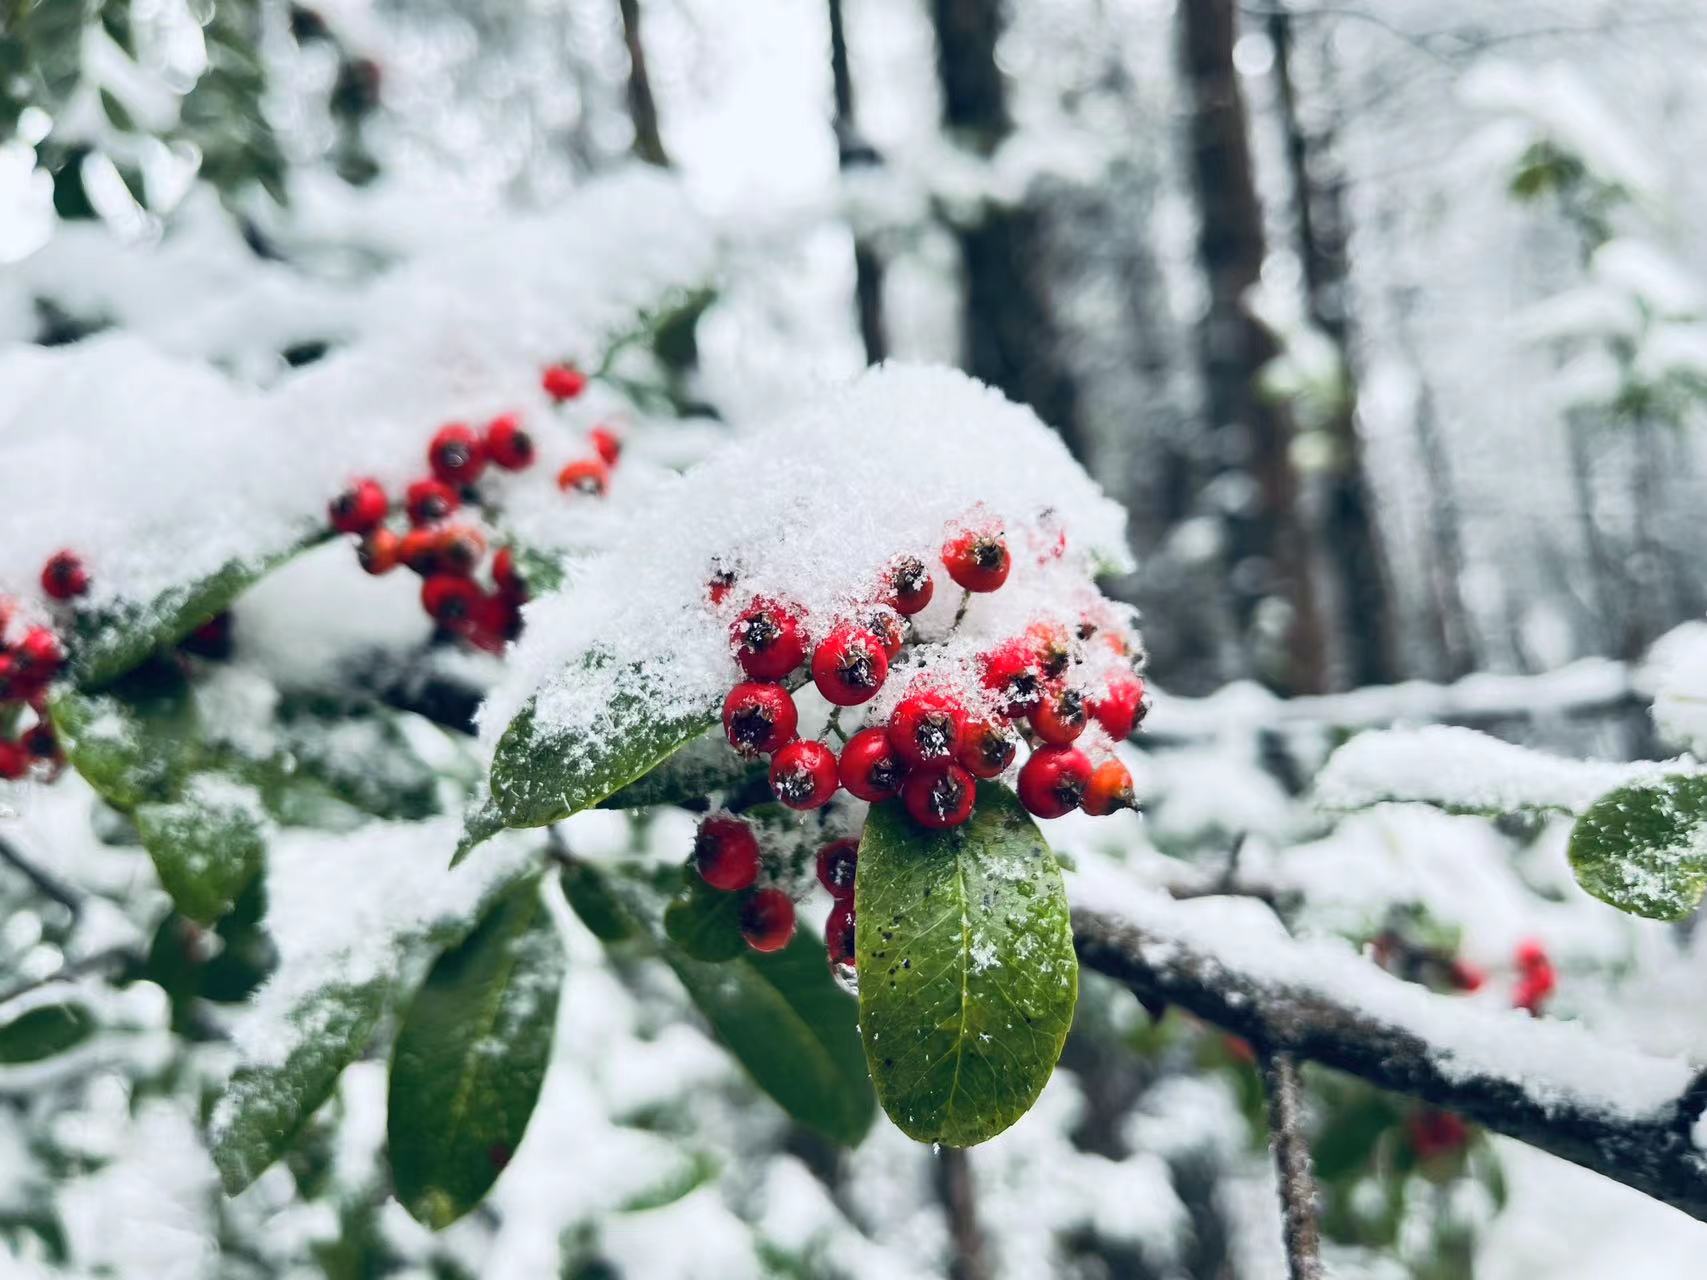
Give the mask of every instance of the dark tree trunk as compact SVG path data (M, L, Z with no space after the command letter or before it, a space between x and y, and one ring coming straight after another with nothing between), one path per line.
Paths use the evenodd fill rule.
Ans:
M839 167L844 174L863 165L877 165L882 158L858 131L850 62L845 36L842 0L828 0L828 11L835 110L835 127ZM872 244L856 234L854 239L855 299L860 334L868 365L881 362L889 354L883 307L884 263Z
M965 278L963 322L965 367L975 376L1034 408L1042 419L1057 430L1077 458L1086 459L1085 441L1078 420L1076 387L1061 357L1059 330L1048 301L1041 213L1031 202L1011 206L985 206L975 223L956 227ZM933 0L944 127L963 144L988 157L1011 130L1005 84L995 55L1003 21L1000 0Z
M1308 129L1300 113L1292 57L1291 19L1283 0L1275 0L1268 22L1294 207L1295 227L1309 319L1335 346L1344 376L1343 393L1323 427L1333 442L1333 465L1321 476L1316 544L1328 567L1332 589L1335 630L1337 665L1351 685L1388 683L1400 678L1390 576L1375 518L1358 419L1358 393L1350 310L1345 173L1332 156L1333 138L1328 128Z
M633 150L638 157L647 163L661 167L669 167L670 161L661 137L657 111L651 88L642 38L639 0L618 0L624 39L630 63L627 85L627 102L634 130Z
M1248 476L1252 492L1224 514L1228 543L1228 581L1239 626L1250 634L1264 599L1279 598L1291 607L1284 657L1258 672L1283 692L1319 692L1326 682L1320 627L1297 514L1297 482L1289 456L1290 424L1280 407L1257 394L1256 374L1278 352L1273 338L1246 309L1245 296L1258 280L1265 253L1262 213L1255 187L1244 104L1233 63L1236 17L1233 0L1180 0L1181 68L1190 105L1190 167L1200 211L1198 253L1210 294L1200 337L1208 429L1224 446L1213 451L1223 462L1223 478L1235 492Z

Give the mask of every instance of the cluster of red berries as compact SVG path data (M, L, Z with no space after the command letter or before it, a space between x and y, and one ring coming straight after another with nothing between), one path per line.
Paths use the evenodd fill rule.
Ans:
M936 589L930 569L918 556L903 555L887 564L870 599L830 624L810 650L803 611L781 600L759 597L745 602L729 629L735 659L747 677L726 696L721 717L729 743L745 756L770 755L770 785L779 802L801 811L827 804L840 788L872 804L898 797L916 823L935 830L958 826L971 818L978 779L997 778L1013 764L1023 735L1033 747L1018 775L1017 794L1033 815L1053 819L1079 808L1096 816L1135 806L1131 773L1109 750L1096 759L1077 742L1093 720L1116 742L1131 734L1144 712L1144 684L1133 668L1134 653L1120 629L1082 617L1075 637L1061 624L1043 620L979 656L976 693L959 692L954 681L923 669L914 675L884 723L861 728L845 741L840 757L825 741L798 737L798 711L788 683L803 663L819 693L837 710L866 703L878 694L910 640L910 618L928 606ZM999 525L979 523L953 531L940 550L943 569L967 594L997 591L1008 578L1012 555ZM1066 679L1072 665L1083 660L1082 645L1099 636L1121 658L1094 697ZM721 572L710 582L712 604L720 604L735 584L732 574Z
M33 773L52 775L63 766L63 757L46 709L46 689L65 663L65 650L54 628L41 624L25 626L15 643L0 643L0 722L10 730L0 741L0 779L17 780ZM91 577L81 557L71 550L61 550L49 558L40 575L41 588L51 601L68 602L88 593ZM0 638L11 631L16 608L12 600L0 599Z
M1557 972L1544 946L1538 940L1528 939L1518 944L1513 957L1519 979L1513 993L1513 1008L1522 1009L1534 1016L1540 1016L1545 1003L1555 992L1557 985Z
M476 576L486 558L487 537L475 523L455 518L465 503L481 503L477 483L489 465L515 473L530 468L536 460L536 445L516 414L506 413L491 420L480 432L462 422L445 425L431 438L426 455L431 474L408 485L402 500L408 528L400 533L388 524L393 502L379 482L371 478L357 479L329 505L329 522L335 531L356 536L358 560L368 573L381 576L401 565L422 576L421 606L444 630L484 650L499 652L520 633L522 604L529 598L528 586L511 548L499 548L489 560L489 589ZM622 442L609 427L595 426L588 434L591 455L570 462L558 473L558 486L566 492L603 497ZM588 379L571 365L553 365L545 370L541 384L559 403L581 395Z
M702 821L695 838L693 863L702 880L713 889L743 894L739 909L739 929L748 946L761 953L779 950L790 942L796 927L795 903L786 891L776 887L755 888L764 864L759 843L751 827L740 818L716 814ZM816 855L817 878L835 901L824 929L831 964L852 965L854 956L854 887L859 841L847 837L827 843Z

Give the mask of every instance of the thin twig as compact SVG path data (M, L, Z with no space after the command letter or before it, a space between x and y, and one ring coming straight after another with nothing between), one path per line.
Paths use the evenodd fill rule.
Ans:
M1319 1280L1322 1275L1316 1185L1302 1114L1302 1087L1297 1062L1288 1054L1259 1050L1259 1063L1267 1099L1270 1132L1282 1212L1284 1240L1290 1280Z
M0 993L0 1007L32 991L96 971L110 965L141 964L145 958L134 948L127 946L115 946L63 964L54 971L39 978L22 982Z
M940 1147L937 1154L936 1184L948 1221L952 1254L949 1269L950 1280L989 1280L990 1272L977 1215L975 1186L967 1152L960 1148Z
M63 906L69 911L74 921L82 914L82 896L74 889L39 867L10 840L0 837L0 860L12 866L24 876L40 893Z

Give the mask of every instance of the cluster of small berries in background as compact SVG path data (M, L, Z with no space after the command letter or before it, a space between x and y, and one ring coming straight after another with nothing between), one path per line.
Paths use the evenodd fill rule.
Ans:
M0 643L0 754L0 779L17 780L29 776L55 776L63 765L63 757L46 710L46 690L63 666L67 655L56 630L45 623L22 624L15 601L0 598L0 637L16 637L11 643ZM87 594L91 577L81 557L67 549L54 553L44 565L39 581L48 600L64 604Z
M478 521L463 514L470 508L486 508L478 483L489 465L511 473L530 469L536 461L536 445L516 414L506 412L478 431L464 423L445 424L430 440L426 454L430 474L407 485L403 495L404 529L392 527L393 499L374 478L357 479L329 505L329 521L334 531L358 537L357 555L365 572L382 576L401 565L420 575L422 609L446 632L490 652L499 652L521 632L521 606L529 597L529 588L512 548L500 547L488 558L488 536ZM558 486L566 494L602 498L621 453L621 439L608 426L595 426L587 435L588 455L566 463L557 476ZM587 377L571 365L548 366L541 379L544 390L559 403L579 397L587 385Z
M1032 748L1017 776L1018 798L1036 817L1055 818L1078 809L1099 816L1135 806L1131 774L1110 749L1085 750L1080 737L1095 722L1114 743L1129 737L1145 712L1144 683L1135 668L1142 660L1122 627L1086 613L1074 629L1043 618L979 655L970 682L962 669L917 638L909 621L930 603L937 587L930 567L917 555L900 555L883 568L871 597L818 630L815 644L809 640L810 620L786 601L758 596L742 604L730 628L732 652L746 679L731 688L721 718L729 743L744 756L770 755L770 788L781 803L799 811L820 808L841 789L872 804L898 797L915 822L931 830L959 826L972 816L978 779L996 778L1011 769L1023 739ZM974 594L998 591L1007 580L1013 557L1000 525L979 518L950 531L940 551L941 567L964 592L960 615ZM826 741L798 736L799 712L789 684L804 663L818 692L836 711L830 731L840 734L839 712L871 701L902 667L908 672L903 694L884 718L845 737L840 756ZM1115 657L1094 690L1068 677L1096 644ZM720 570L709 584L712 603L721 606L735 586L735 574Z

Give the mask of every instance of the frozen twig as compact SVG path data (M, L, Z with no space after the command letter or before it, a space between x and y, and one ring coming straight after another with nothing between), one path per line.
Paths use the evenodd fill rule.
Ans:
M1150 922L1144 930L1102 913L1074 911L1074 937L1082 964L1121 981L1144 1001L1171 1004L1270 1051L1346 1072L1388 1090L1411 1095L1630 1186L1707 1222L1707 1164L1690 1131L1707 1107L1707 1072L1700 1073L1669 1102L1638 1115L1618 1110L1537 1074L1468 1068L1401 1019L1377 1012L1378 1001L1353 1003L1323 987L1283 980L1215 954ZM1485 1022L1486 1013L1375 972L1370 981L1392 984L1394 1000L1430 1000L1431 1024L1443 1026L1460 1017L1468 1031ZM1499 1028L1511 1060L1545 1064L1556 1047L1545 1024L1514 1019ZM1631 1073L1653 1064L1646 1056L1631 1050L1625 1065ZM1275 947L1299 947L1303 945L1277 940Z
M80 895L73 889L39 867L10 840L0 837L0 860L21 873L41 894L65 907L74 920L82 913L82 901Z
M1259 1050L1259 1059L1267 1100L1270 1132L1282 1212L1284 1241L1290 1280L1319 1280L1322 1274L1316 1185L1302 1113L1302 1086L1297 1062L1288 1054Z

